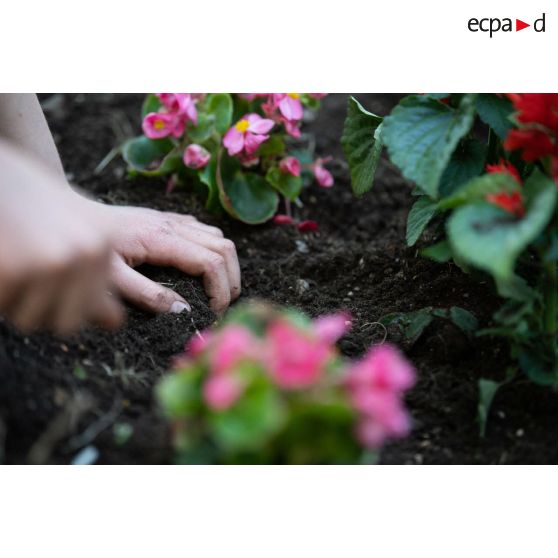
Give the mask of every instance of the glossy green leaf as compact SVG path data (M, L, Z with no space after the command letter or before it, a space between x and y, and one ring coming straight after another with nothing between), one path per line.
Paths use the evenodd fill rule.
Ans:
M501 387L501 383L496 382L482 377L478 382L478 388L479 396L477 412L479 422L481 438L485 436L486 428L489 414L492 403L497 390Z
M214 94L209 94L206 102L207 110L214 116L215 128L219 134L224 134L231 127L233 112L233 102L230 94L226 93L216 93Z
M270 184L283 195L290 200L294 200L299 196L302 186L302 178L294 176L289 173L284 173L277 167L271 167L266 174L266 181Z
M142 105L141 114L142 120L148 114L154 112L158 112L161 107L161 103L158 97L154 94L148 94L145 98Z
M413 246L419 238L427 225L437 212L437 203L426 196L422 196L416 201L409 212L407 220L406 241L408 246Z
M470 130L474 119L475 109L475 95L467 94L462 97L459 107L455 109L426 96L408 96L383 120L382 135L392 161L400 168L405 177L416 182L430 197L437 198L441 178L459 142Z
M382 138L381 127L383 119L367 111L354 97L349 97L348 108L341 143L350 168L352 189L355 194L361 195L370 190L373 184L374 177L381 153L382 147Z
M132 170L141 171L150 170L150 166L154 171L163 159L173 148L173 144L168 138L157 140L152 140L144 136L140 136L126 141L122 148L122 156Z
M485 146L479 141L475 139L467 139L460 142L453 154L440 180L439 191L440 197L444 197L449 196L457 191L460 187L479 175L483 170L485 166L486 150Z
M443 263L447 262L451 260L452 256L451 248L448 242L444 240L421 250L421 255L439 263Z
M502 140L506 137L508 132L513 126L513 122L511 118L513 111L513 105L506 97L494 94L479 94L477 98L477 111L481 120L490 126Z

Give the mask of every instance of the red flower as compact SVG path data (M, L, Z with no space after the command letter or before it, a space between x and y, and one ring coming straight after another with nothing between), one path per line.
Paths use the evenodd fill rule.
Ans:
M551 130L558 131L558 94L530 93L525 94L514 94L509 96L517 112L517 117L518 121L524 124L539 124Z
M522 184L521 178L519 172L510 162L500 159L498 164L486 165L486 169L488 173L503 173L508 174L514 178L518 183Z
M514 129L510 131L504 143L504 147L507 151L511 151L520 149L523 150L522 157L525 161L535 161L542 157L553 154L554 149L554 145L548 134L538 129L526 128L521 129Z
M317 232L318 230L318 224L314 221L310 220L306 220L301 222L298 224L298 230L301 232Z
M518 217L522 217L525 213L525 210L523 202L523 198L521 192L517 191L518 192L508 193L488 194L485 199L491 203Z

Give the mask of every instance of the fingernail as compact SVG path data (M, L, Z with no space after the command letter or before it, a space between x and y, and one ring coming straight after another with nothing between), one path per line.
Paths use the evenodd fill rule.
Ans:
M176 301L172 303L170 310L171 313L180 313L186 310L186 311L191 312L191 308L189 304L187 302L183 301Z

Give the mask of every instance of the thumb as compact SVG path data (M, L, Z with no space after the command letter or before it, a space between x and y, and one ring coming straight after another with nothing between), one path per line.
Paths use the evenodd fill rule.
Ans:
M111 281L123 298L142 309L156 313L180 313L184 311L190 312L191 308L187 301L174 291L151 280L133 269L120 259L115 259L112 266L111 273Z

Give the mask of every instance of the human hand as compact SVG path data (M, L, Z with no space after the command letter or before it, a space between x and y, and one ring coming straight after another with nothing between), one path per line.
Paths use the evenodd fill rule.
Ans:
M0 166L2 170L0 181L0 314L4 315L25 333L44 327L62 334L70 333L86 322L93 322L108 327L115 327L122 321L122 306L109 292L111 288L109 281L110 257L109 231L103 228L88 210L90 202L65 186L60 178L33 160L27 158L8 144L0 142Z
M111 263L110 280L122 297L147 310L155 312L180 312L191 309L188 302L176 292L149 279L132 268L144 263L163 266L172 266L187 274L202 277L212 310L218 314L223 313L231 302L239 296L241 289L240 269L234 242L224 238L219 228L206 225L191 216L134 207L108 206L93 202L96 207L96 211L106 227L110 229L114 253Z

